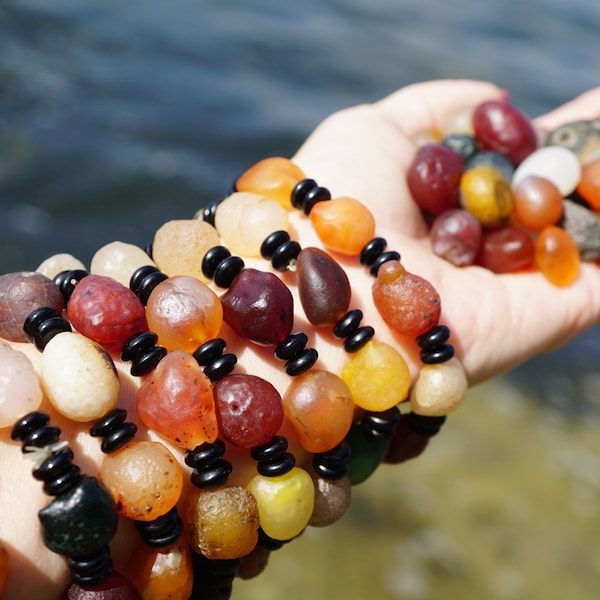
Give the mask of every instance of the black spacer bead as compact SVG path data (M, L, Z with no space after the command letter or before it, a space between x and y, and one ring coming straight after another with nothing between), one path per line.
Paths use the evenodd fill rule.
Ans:
M401 255L396 251L387 251L380 254L375 260L370 267L369 273L373 276L377 276L378 271L381 266L386 262L394 260L398 261L401 259Z
M366 345L371 340L375 334L374 328L370 326L361 326L354 332L348 336L344 342L344 348L346 352L351 353L356 352Z
M66 303L68 302L77 284L90 273L82 269L75 269L73 270L66 270L59 273L52 279L59 289Z
M298 182L293 189L291 195L291 203L293 207L299 210L303 210L306 195L309 191L318 186L317 182L313 179L307 178Z
M290 376L299 376L307 371L315 364L318 359L318 353L316 349L312 348L309 348L304 350L296 356L288 360L285 366L285 372Z
M72 464L69 470L45 482L43 489L46 494L52 496L58 496L64 493L73 487L81 478L81 474L79 466Z
M134 439L137 432L137 427L135 423L131 422L124 422L119 428L112 431L104 436L101 445L101 451L106 454L109 454L114 452L121 448Z
M150 373L167 354L167 349L161 346L155 346L143 355L135 359L132 363L130 370L131 375L136 376L142 376Z
M222 261L231 256L230 252L226 247L219 245L211 248L206 252L202 260L201 267L203 275L208 279L212 280L215 274L216 269Z
M290 270L291 265L294 265L302 248L298 242L290 240L279 246L272 255L271 264L276 271L283 272Z
M449 344L444 344L437 348L429 350L422 350L420 354L421 361L425 364L440 364L449 360L454 357L455 353L454 345Z
M328 451L320 453L314 453L312 461L313 467L318 475L322 478L335 481L340 479L348 473L351 454L350 445L344 441Z
M223 457L226 449L224 442L218 438L212 443L206 442L197 446L192 450L187 453L184 460L187 465L193 468L199 468L207 466Z
M214 338L199 346L193 353L193 357L200 366L205 366L209 364L220 357L225 349L227 344L223 338Z
M381 237L376 237L371 240L364 246L359 255L359 261L362 266L371 266L378 256L382 254L387 245L387 241Z
M14 442L15 440L24 441L33 432L49 424L50 419L47 413L40 411L34 411L29 413L28 413L15 422L11 431L11 438Z
M232 472L233 468L232 464L225 460L222 459L217 461L209 467L194 471L191 476L190 479L193 485L199 488L207 488L219 486L226 482Z
M49 424L32 431L29 435L23 439L23 452L26 452L25 447L28 446L33 446L41 448L57 443L59 441L61 432L60 428Z
M346 476L349 470L349 464L343 464L332 466L320 463L318 459L315 455L313 458L313 467L318 476L324 479L332 481L336 481Z
M204 374L213 382L220 380L232 372L237 362L237 358L235 354L231 353L226 353L221 356L206 366L203 370Z
M415 433L424 437L433 437L439 432L446 420L446 416L430 416L420 415L410 411L408 419L408 423L411 430Z
M259 461L269 461L283 455L288 450L288 443L286 437L275 435L268 442L262 445L251 448L251 455L254 460Z
M284 230L275 231L265 238L260 247L260 255L266 260L270 260L277 249L285 243L290 241L290 236L288 232Z
M215 218L217 209L219 205L224 199L219 199L212 202L205 207L202 212L202 219L206 222L213 226L215 225Z
M145 278L147 276L151 274L159 271L159 269L153 265L145 265L136 269L132 274L130 278L129 284L129 288L138 296L138 290L141 283Z
M162 282L169 278L165 273L158 271L155 272L150 273L142 279L137 288L137 296L145 307L152 292L161 282Z
M318 202L331 200L331 196L330 191L326 188L318 186L308 191L304 198L303 208L303 212L308 216L313 208Z
M361 427L366 436L375 440L381 440L391 438L396 430L401 416L398 408L394 406L385 411L379 412L375 412L367 411L362 418L361 423Z
M152 259L153 257L153 242L151 241L145 245L144 250L148 257Z
M236 277L241 273L245 266L243 259L237 256L230 256L219 263L215 271L213 280L216 285L221 288L228 288Z
M183 526L181 519L178 514L175 506L166 513L160 516L155 520L147 522L136 520L135 524L145 544L154 548L162 548L171 545L178 539L182 532Z
M23 330L30 339L33 339L41 323L51 318L61 316L59 312L53 307L43 306L32 311L26 318L23 326Z
M339 319L335 324L333 328L333 335L338 338L345 338L353 334L358 328L364 314L359 309L355 309L348 312Z
M64 448L64 449L53 454L45 460L37 467L32 470L32 474L34 478L40 481L48 481L67 472L73 465L73 460L74 454L70 448Z
M67 557L67 563L71 573L72 581L79 586L85 588L97 586L107 579L113 571L113 567L108 548L108 547L86 557Z
M258 473L266 477L277 477L285 474L292 470L295 466L295 457L290 453L286 452L282 455L273 460L259 461L257 463L257 469Z
M421 349L426 350L433 350L446 343L450 336L450 329L445 325L435 325L427 331L416 338L416 342Z
M158 336L156 333L149 331L143 331L134 334L127 339L122 346L120 355L121 359L126 362L135 360L144 355L147 351L152 349L158 341Z
M72 332L72 328L68 321L59 316L55 317L51 317L40 323L39 324L34 334L33 339L35 345L38 350L43 351L48 343L59 333Z
M105 436L117 427L121 425L125 422L127 416L127 412L125 409L117 408L110 411L95 421L91 426L89 432L91 436L96 437Z
M300 354L305 348L308 342L308 337L303 331L295 334L290 334L285 340L275 347L274 355L281 360L289 360Z

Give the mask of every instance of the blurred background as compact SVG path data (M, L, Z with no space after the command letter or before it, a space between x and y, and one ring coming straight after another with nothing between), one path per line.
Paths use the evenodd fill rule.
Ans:
M127 0L0 0L0 272L34 269L48 255L68 251L87 263L97 248L114 239L145 245L164 220L189 217L201 206L224 193L235 176L264 155L290 155L318 123L331 112L358 103L374 101L404 85L428 79L463 77L490 80L512 92L512 102L533 117L600 83L600 4L595 0L427 0L344 0L289 2L274 0ZM324 530L312 529L274 555L264 573L253 581L236 583L234 598L355 600L368 596L380 599L592 599L600 588L600 467L599 332L596 327L561 350L542 356L504 377L474 389L465 408L452 418L423 458L401 467L380 469L374 477L354 490L353 507L340 523Z

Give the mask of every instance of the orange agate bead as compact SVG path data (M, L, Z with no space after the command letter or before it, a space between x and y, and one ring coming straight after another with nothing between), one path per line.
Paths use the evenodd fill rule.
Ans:
M1 598L6 586L8 581L9 571L9 555L5 545L1 540L0 543L0 596Z
M557 286L568 286L575 280L578 274L581 258L576 244L566 231L559 227L552 225L543 229L538 237L536 245L536 263L543 274L550 282Z
M188 600L191 596L194 576L192 564L191 549L184 533L174 544L165 548L154 548L143 545L134 552L129 565L132 584L142 600Z
M600 211L600 157L583 166L580 181L577 187L577 193L590 204L593 210Z
M291 209L291 194L297 183L305 178L303 171L289 159L282 157L272 157L261 160L240 176L236 183L236 190L255 193L275 200L286 208Z
M513 190L515 218L519 224L534 231L539 231L548 225L554 224L562 217L563 207L563 198L561 192L555 184L546 178L530 175L522 179Z
M375 233L375 219L367 207L356 199L349 197L339 197L332 200L319 202L310 211L309 217L319 238L327 248L345 255L358 255L367 242L373 238Z
M210 381L194 358L183 351L176 351L168 354L160 361L156 369L144 379L137 393L136 400L138 416L146 426L179 446L190 450L201 443L214 441L219 433L215 406Z

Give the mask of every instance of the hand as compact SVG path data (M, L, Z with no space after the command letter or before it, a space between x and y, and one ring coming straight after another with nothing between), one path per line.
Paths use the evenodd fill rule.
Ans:
M333 196L351 195L368 205L376 218L378 234L388 239L388 248L400 251L405 268L431 281L442 297L442 321L452 328L451 340L472 384L497 375L537 353L551 349L592 325L600 314L600 270L593 264L584 265L576 284L564 289L555 288L538 273L497 276L479 267L457 268L432 254L424 222L407 189L404 176L415 150L412 140L416 134L437 128L452 110L505 95L491 84L466 81L439 81L407 87L376 103L343 110L325 120L300 149L294 159L310 178L331 190ZM11 552L11 575L5 597L26 599L58 597L69 577L64 559L49 552L42 544L36 512L49 501L31 475L31 465L21 454L20 445L10 441L7 429L0 431L0 505L2 512L0 535ZM342 261L353 287L352 307L360 307L365 315L364 322L374 326L377 338L396 345L405 353L414 375L419 367L413 341L401 339L390 332L375 310L371 296L372 279L356 261ZM71 424L57 415L46 404L42 407L63 430L63 439L71 440L76 453L75 461L88 473L95 473L102 459L98 441L87 435L87 424ZM265 359L265 351L231 339L228 349L235 352L243 369L270 380L282 394L290 381L279 364ZM549 129L569 120L595 117L600 95L600 88L535 121L536 127ZM328 335L314 334L321 366L338 374L348 355ZM126 574L126 563L138 534L126 523L111 547L116 569ZM295 237L303 247L319 244L308 219L296 212L291 218ZM125 387L119 404L128 410L130 420L136 420L130 385ZM16 344L39 365L39 355L32 345ZM138 384L128 373L128 365L117 364L123 379ZM299 330L306 326L299 303L295 303ZM245 264L267 271L267 262L247 260ZM183 453L175 448L174 453L183 460Z

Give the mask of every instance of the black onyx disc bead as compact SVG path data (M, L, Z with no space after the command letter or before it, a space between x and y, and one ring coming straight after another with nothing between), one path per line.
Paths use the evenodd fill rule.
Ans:
M82 269L75 269L73 270L66 270L59 273L52 279L59 289L66 303L68 303L76 285L85 277L90 273Z
M268 442L260 446L252 447L251 452L252 458L257 461L257 469L260 474L267 477L274 477L283 475L295 467L295 459L293 455L287 452L288 444L287 440L282 436L275 436Z
M182 521L178 514L176 506L174 507L165 514L151 521L142 521L136 520L134 523L142 539L146 545L156 548L164 548L174 543L182 533L183 527Z
M167 354L167 349L161 346L157 346L158 337L154 332L144 331L133 335L125 341L121 350L121 359L126 362L132 361L130 371L133 376L141 376L150 373Z
M137 269L132 275L130 282L130 288L138 297L143 305L146 305L153 290L162 282L168 278L166 274L160 271L156 268L150 265L151 266L143 266Z
M338 480L345 476L348 472L351 453L349 444L343 441L332 449L322 453L314 453L312 461L313 467L318 475L323 478L329 480Z
M63 332L72 332L71 326L54 308L48 307L40 307L31 312L26 319L24 323L23 329L28 338L32 340L38 350L43 351L50 340L56 335Z
M193 356L198 364L203 367L204 374L213 382L220 380L233 371L237 362L237 358L235 354L231 353L224 353L226 346L226 341L221 338L215 338L206 342L200 346L193 352Z
M102 453L109 454L121 448L135 437L137 431L137 427L135 423L126 421L127 411L123 409L114 409L94 422L90 428L90 435L94 437L102 437L101 447Z
M306 348L308 341L307 334L300 332L295 334L291 334L282 342L275 347L274 355L279 359L286 361L285 372L291 376L297 376L309 370L315 364L318 359L318 353L316 349L312 348Z
M222 440L218 439L211 443L205 442L187 453L184 460L187 465L195 470L191 476L191 482L197 487L202 489L207 488L216 487L225 483L231 474L233 468L231 463L223 459L225 451L225 445Z
M422 335L418 336L416 340L417 344L421 349L420 355L421 361L425 364L439 364L448 361L454 356L455 352L454 346L446 342L450 336L450 331L448 327L444 325L436 325Z
M219 205L224 199L219 199L212 202L205 207L202 211L202 220L208 223L214 227L215 225L215 218L217 209Z
M241 273L245 266L243 259L237 256L233 256L225 246L214 246L207 251L203 258L201 266L202 271L205 277L214 281L217 286L223 288L228 288L231 284L237 275Z
M291 240L289 233L284 230L277 230L267 236L262 243L260 247L260 255L266 260L270 260L277 249L282 245Z
M362 265L370 267L369 271L372 276L376 277L379 269L385 262L392 260L400 260L401 256L397 251L384 251L387 246L387 242L384 238L376 237L367 243L360 252L359 260Z
M233 588L233 583L242 560L241 558L231 559L209 559L197 552L192 552L194 578L192 593L190 597L196 600L229 600L231 596Z
M428 438L437 435L446 421L447 416L430 416L420 415L411 411L408 416L408 423L410 430L417 434Z
M373 337L375 333L374 329L370 326L359 326L364 314L358 309L350 310L336 322L333 328L333 332L334 336L341 339L345 338L344 343L345 352L352 353L356 352L366 345Z
M79 481L81 475L79 466L73 464L73 453L68 447L54 453L45 460L37 467L32 471L33 477L38 480L44 482L43 490L48 495L53 496L57 496L64 493Z
M107 579L112 572L113 567L108 546L104 546L94 553L81 557L67 557L67 565L71 572L71 576L74 583L82 587L92 587L101 583Z
M330 191L326 188L319 186L315 180L311 179L302 179L293 189L291 197L291 202L294 207L302 211L308 216L312 209L317 202L331 200L331 196Z
M273 267L276 271L284 272L292 269L296 262L301 250L299 243L290 239L289 234L283 230L277 230L269 235L262 243L260 249L261 256L267 260L270 260Z
M382 412L376 412L366 411L361 420L361 426L363 431L368 438L375 440L382 440L390 438L393 436L400 420L400 413L396 406Z
M34 411L23 416L14 424L11 433L11 439L15 441L22 441L22 451L27 453L26 446L32 446L41 448L55 444L59 441L61 432L59 428L49 424L49 415L41 411Z

